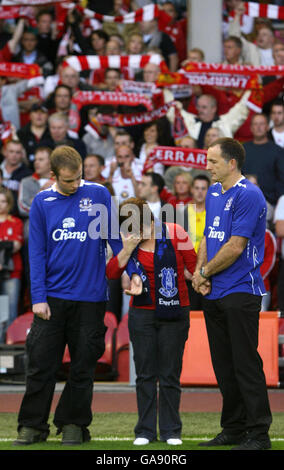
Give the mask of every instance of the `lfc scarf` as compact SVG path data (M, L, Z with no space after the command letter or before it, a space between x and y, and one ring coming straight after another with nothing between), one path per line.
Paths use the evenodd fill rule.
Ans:
M177 320L180 316L182 312L177 284L178 284L177 264L175 250L169 236L166 225L155 218L155 242L154 263L155 285L155 313L158 318L164 320ZM139 245L134 251L131 257L135 264L141 277L143 284L143 292L138 296L133 296L133 306L139 306L141 307L152 304L150 289L150 284L147 275L143 266L139 261L137 257Z
M159 29L166 27L172 20L171 16L164 11L157 5L153 4L149 4L133 12L127 13L124 15L116 16L102 15L95 12L89 9L83 9L84 16L90 18L94 18L102 22L111 22L127 24L139 23L143 21L151 21L156 18L158 22Z
M148 112L133 113L129 114L117 114L112 116L108 115L102 115L97 118L99 123L108 125L116 127L126 127L131 126L148 123L161 118L166 115L169 109L173 104L173 102L169 102L158 108Z
M95 55L71 56L64 60L63 67L69 66L79 72L86 70L96 70L100 69L115 68L120 69L127 67L135 69L142 69L145 65L149 63L158 65L162 72L167 72L168 68L163 58L159 54L155 54L151 55L123 55L121 56L117 55L101 56Z
M24 79L30 79L41 75L40 68L37 64L30 64L7 62L1 62L0 65L0 76L5 76L16 77Z
M145 106L148 111L153 110L153 104L151 99L142 94L130 93L119 92L105 91L78 91L72 100L77 106L79 110L84 106L91 104L107 105L112 105L116 106L121 105L133 106L137 106L141 104Z
M156 83L160 87L169 87L176 84L183 85L181 84L193 86L196 85L229 88L233 88L246 90L259 89L261 86L257 73L248 71L245 72L232 69L223 70L221 67L215 69L213 64L205 64L207 65L206 69L199 69L193 64L193 66L182 69L178 72L172 73L162 73L160 74Z
M13 139L13 129L10 121L8 121L0 125L0 139L2 143L2 145L4 145L8 142Z
M143 173L147 172L155 163L160 163L166 166L179 166L195 168L200 169L206 169L207 161L207 151L202 149L177 147L157 146L150 153L144 164Z
M265 4L253 2L243 2L243 5L245 9L244 15L245 13L247 16L259 18L258 17L264 18L284 20L284 7L272 4ZM233 10L231 13L230 11L230 16L234 16L235 14Z

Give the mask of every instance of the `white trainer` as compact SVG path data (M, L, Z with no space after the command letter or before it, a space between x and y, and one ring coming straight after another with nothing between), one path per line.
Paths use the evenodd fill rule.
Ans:
M182 440L178 438L171 438L167 439L167 444L172 445L180 445L182 444Z
M141 437L139 437L135 439L133 443L135 445L145 445L149 444L150 440L149 442L149 439Z

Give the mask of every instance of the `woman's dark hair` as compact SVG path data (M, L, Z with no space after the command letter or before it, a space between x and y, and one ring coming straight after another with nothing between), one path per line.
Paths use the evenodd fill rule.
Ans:
M120 204L119 211L119 223L120 227L124 224L127 228L128 233L133 233L137 234L143 232L143 228L150 225L154 218L153 214L149 206L146 201L136 197L132 197L124 201ZM129 225L125 223L128 221Z
M220 146L222 158L228 162L233 159L236 160L238 168L240 171L245 161L245 150L242 144L238 141L232 138L223 137L225 138L220 138L214 141L209 147L209 148L217 146Z

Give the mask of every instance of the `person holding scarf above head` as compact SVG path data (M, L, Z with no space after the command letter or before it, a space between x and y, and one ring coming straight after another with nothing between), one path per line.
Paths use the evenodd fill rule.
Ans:
M138 422L135 428L135 445L144 445L157 439L157 413L159 410L159 420L160 440L172 445L182 444L181 437L182 424L179 414L180 394L181 396L180 381L184 348L188 336L189 324L189 301L187 288L184 276L184 265L192 274L196 264L196 255L191 240L182 227L173 223L163 223L154 217L147 203L139 198L129 198L120 205L120 229L122 234L123 248L107 265L106 274L110 279L119 278L130 260L134 260L140 276L136 277L140 286L132 284L126 293L131 295L128 324L130 337L133 347L136 372L136 387L138 410ZM157 383L159 383L159 402L157 398Z

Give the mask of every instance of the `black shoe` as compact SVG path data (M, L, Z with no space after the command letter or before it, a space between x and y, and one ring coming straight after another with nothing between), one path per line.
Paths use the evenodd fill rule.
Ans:
M232 448L231 450L266 450L271 448L271 442L269 438L269 437L260 439L254 438L249 438L248 436L248 438L242 441L240 445L237 446Z
M30 427L26 427L24 426L22 427L21 427L18 433L17 439L15 440L13 444L16 445L30 445L35 443L47 441L46 440L48 436L48 432L39 431L39 430Z
M244 434L245 433L232 435L233 434L227 434L226 432L222 431L223 432L219 433L216 437L211 440L204 442L198 443L200 444L197 445L206 447L217 446L232 445L241 443L244 439Z
M83 443L83 435L81 427L73 424L67 424L69 425L64 425L62 428L62 445L79 445Z

